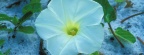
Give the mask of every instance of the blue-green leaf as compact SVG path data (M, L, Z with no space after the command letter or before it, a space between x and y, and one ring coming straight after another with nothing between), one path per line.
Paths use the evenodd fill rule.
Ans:
M20 26L19 29L19 31L27 34L31 34L34 33L35 29L31 26Z
M115 31L116 36L118 36L118 37L131 43L135 43L136 42L136 38L128 31L125 30L120 27L118 27Z
M15 17L10 17L5 14L0 14L0 21L9 21L14 24L17 24L18 23L18 19Z
M124 2L124 0L114 0L119 3Z
M126 8L132 8L133 6L133 2L132 4L131 0L126 0L126 4L127 3L125 7Z
M0 55L5 55L1 52L0 50Z
M11 19L12 18L4 14L0 14L0 21L10 21Z
M95 1L102 5L104 13L104 21L108 23L109 23L114 20L116 19L116 13L113 7L109 4L108 0L93 0Z
M10 50L12 49L8 49L5 53L4 51L4 55L9 55L10 54Z
M31 3L40 3L40 0L31 0L30 4Z
M39 12L42 10L41 5L40 3L31 3L29 4L28 4L24 7L22 11L23 13L24 14L25 14L30 11L34 12L32 13Z
M102 54L98 51L95 52L89 55L100 55Z
M0 30L7 30L7 27L4 25L0 25Z
M18 26L19 25L20 25L31 17L33 14L30 10L29 12L25 13L27 14L24 14L22 18L20 18Z
M12 32L14 30L10 28L11 29L6 29L8 28L4 25L0 25L0 30Z
M1 39L0 40L0 46L2 46L4 44L5 40Z
M18 18L15 17L11 19L11 22L15 25L17 25L19 21Z

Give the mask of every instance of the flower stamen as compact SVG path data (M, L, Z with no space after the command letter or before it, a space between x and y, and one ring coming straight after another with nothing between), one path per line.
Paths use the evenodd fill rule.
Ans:
M68 24L65 26L65 30L67 35L74 36L78 33L79 29L79 24L77 23L72 22L74 21L70 21L66 23Z
M67 31L68 36L69 35L74 36L77 34L78 30L77 28L71 28L71 29Z

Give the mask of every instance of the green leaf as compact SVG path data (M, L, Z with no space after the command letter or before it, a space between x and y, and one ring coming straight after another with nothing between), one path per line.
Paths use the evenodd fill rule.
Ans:
M35 29L33 27L29 26L20 26L19 29L19 31L24 33L29 34L34 33Z
M17 25L19 21L18 18L14 17L15 18L12 18L11 22L15 25Z
M125 30L120 27L118 27L115 31L116 36L118 36L118 37L131 43L135 43L136 41L135 37L128 31Z
M0 50L0 55L5 55L1 52Z
M8 21L12 20L9 18L12 18L4 14L0 14L0 21L6 21L4 20Z
M10 50L12 49L8 49L5 53L4 51L4 55L9 55L10 54Z
M95 1L102 5L104 13L104 21L108 23L109 23L114 20L116 19L116 13L113 7L109 4L108 0L93 0Z
M131 1L127 0L126 1L127 4L126 4L125 8L132 8L133 7L133 3Z
M9 29L5 30L11 32L14 30L11 28Z
M7 27L4 25L0 25L0 30L7 30Z
M12 32L14 30L10 28L11 29L6 29L8 28L4 25L0 25L0 30L2 30Z
M0 40L0 46L2 46L4 44L5 40L1 39Z
M114 0L119 3L124 2L124 0Z
M95 52L89 55L100 55L102 54L98 51Z
M18 19L15 17L10 17L5 14L0 14L0 21L9 21L14 24L17 24L18 23Z
M22 11L23 13L24 14L25 14L30 11L34 12L32 13L39 12L42 10L41 5L40 3L31 3L29 4L28 4L24 7Z
M31 3L40 3L40 0L31 0L30 4Z
M19 20L19 24L17 25L20 25L31 17L33 13L32 12L28 12Z

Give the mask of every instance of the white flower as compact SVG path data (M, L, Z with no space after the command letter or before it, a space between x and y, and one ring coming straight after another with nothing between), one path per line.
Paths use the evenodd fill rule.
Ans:
M104 14L103 11L102 6L96 2L95 2L91 0L51 0L50 5L49 3L48 8L45 9L40 13L35 22L35 24L37 32L42 39L44 40L46 45L47 45L46 48L52 55L76 55L79 53L89 54L94 52L100 49L102 42L104 38L104 32L102 27L100 24L101 21Z

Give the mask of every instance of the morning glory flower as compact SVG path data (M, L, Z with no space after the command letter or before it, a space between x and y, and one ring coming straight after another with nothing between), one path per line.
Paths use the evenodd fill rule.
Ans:
M41 12L37 18L35 22L35 24L37 32L42 39L44 40L44 44L46 45L46 49L53 55L76 55L79 53L90 54L100 49L102 42L104 38L104 32L103 28L100 24L101 21L104 14L103 11L102 6L98 3L91 0L51 0L47 8L42 11Z

